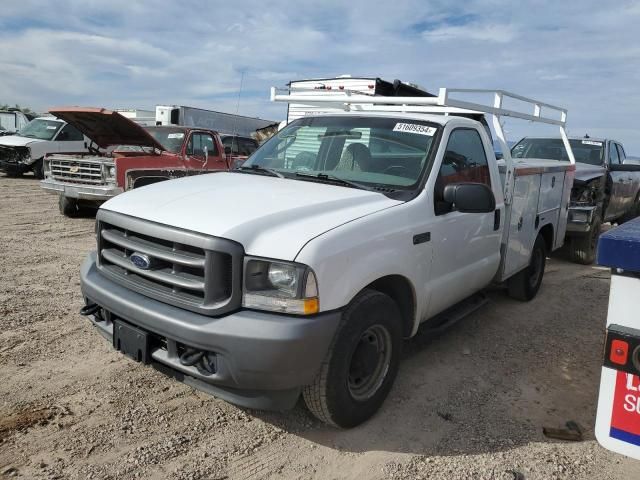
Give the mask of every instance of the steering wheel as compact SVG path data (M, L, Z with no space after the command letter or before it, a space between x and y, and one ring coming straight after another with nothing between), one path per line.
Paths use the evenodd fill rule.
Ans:
M409 172L409 168L405 166L401 165L391 165L383 170L382 174L390 174L389 172L393 171L394 170L399 170L400 172L398 176L403 176L401 173L402 172Z

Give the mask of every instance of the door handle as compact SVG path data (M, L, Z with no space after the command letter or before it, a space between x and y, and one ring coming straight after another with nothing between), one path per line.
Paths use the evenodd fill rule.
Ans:
M494 212L494 231L495 231L499 230L501 222L501 211L498 209L497 208Z

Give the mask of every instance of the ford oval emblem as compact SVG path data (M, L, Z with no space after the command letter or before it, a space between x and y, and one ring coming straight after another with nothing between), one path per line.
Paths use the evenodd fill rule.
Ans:
M149 256L138 252L135 252L130 255L129 259L133 265L140 269L147 270L151 267L151 260Z

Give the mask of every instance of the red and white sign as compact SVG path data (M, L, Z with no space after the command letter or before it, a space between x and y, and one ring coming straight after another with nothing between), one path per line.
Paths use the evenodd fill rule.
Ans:
M630 374L618 371L616 377L616 383L613 401L611 420L610 437L635 445L640 446L640 377Z

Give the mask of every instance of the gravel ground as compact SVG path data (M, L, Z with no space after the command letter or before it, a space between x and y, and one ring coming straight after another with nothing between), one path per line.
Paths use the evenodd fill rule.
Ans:
M41 191L36 180L29 176L19 179L0 178L0 476L32 478L307 479L408 479L640 479L640 464L602 449L594 440L593 431L610 274L602 268L577 266L555 258L549 262L540 295L530 303L513 302L497 289L489 293L490 303L437 339L421 335L407 342L398 379L382 410L368 423L349 431L339 431L319 423L299 404L292 412L274 413L244 410L198 392L117 354L77 312L81 306L78 275L79 263L94 246L93 218L65 219L58 214L56 198ZM561 427L571 419L584 430L584 442L567 442L545 438L542 426Z

